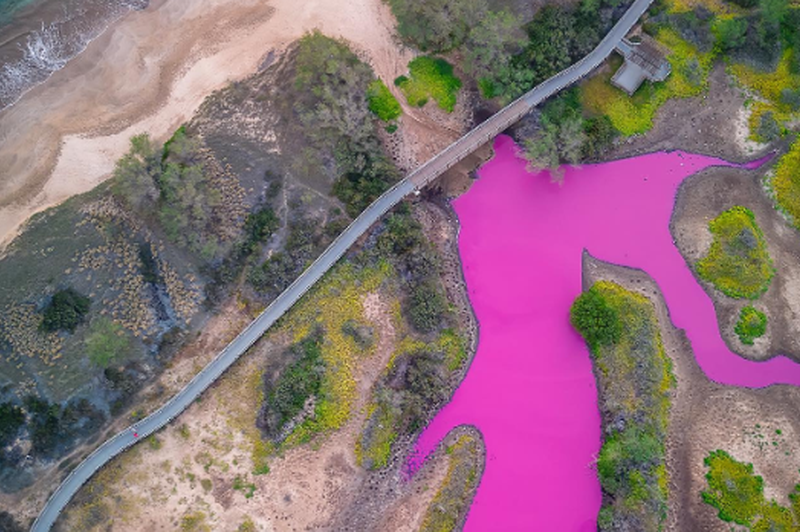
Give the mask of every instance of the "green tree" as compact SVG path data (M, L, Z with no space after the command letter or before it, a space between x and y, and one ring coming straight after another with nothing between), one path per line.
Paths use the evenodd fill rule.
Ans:
M622 329L618 313L613 307L608 304L595 285L587 291L582 293L574 302L570 311L570 320L572 325L583 337L593 352L599 347L615 343L621 337Z
M14 439L19 431L25 423L25 416L23 410L18 406L10 402L5 402L0 404L0 449L6 445Z
M49 303L44 309L41 327L43 331L52 332L58 330L64 330L70 332L74 332L75 328L82 322L90 307L91 302L89 298L70 288L58 291L54 294Z
M383 122L389 122L397 118L403 113L399 103L382 80L376 79L368 85L368 93L369 109L379 117Z
M129 207L138 212L143 212L154 204L158 197L158 190L156 182L160 173L160 155L155 148L147 134L140 134L131 138L130 142L131 146L129 151L116 163L112 188L115 194L125 202Z
M771 28L777 28L787 15L789 8L788 0L760 0L759 4L760 8L760 14L763 21Z
M521 22L518 17L506 11L491 12L477 22L468 34L464 47L464 70L482 82L481 87L492 87L495 81L509 66L511 58L522 50L527 41ZM484 96L492 96L484 89Z
M106 368L113 361L123 358L127 355L130 348L130 340L122 326L105 317L100 317L93 320L90 326L90 331L85 341L87 354L92 362L96 365L102 368Z
M741 17L739 18L717 18L714 23L713 30L716 37L716 44L721 50L725 51L737 49L744 45L746 41L746 35L748 27L748 22L746 18Z
M403 39L407 42L426 52L444 52L460 46L467 37L473 24L485 17L488 11L487 0L428 0L423 2L416 0L387 0L398 22L397 29Z

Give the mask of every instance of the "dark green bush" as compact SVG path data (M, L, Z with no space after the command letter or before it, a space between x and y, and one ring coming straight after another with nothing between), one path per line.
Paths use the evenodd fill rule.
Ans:
M0 449L12 441L13 441L22 427L25 423L25 415L22 409L18 406L10 402L5 402L0 405Z
M412 325L421 332L427 333L438 329L442 322L446 309L446 301L440 289L433 281L420 283L413 288L410 303L409 314L411 318Z
M274 383L267 383L267 390L263 418L266 431L269 436L273 438L279 435L285 424L301 412L307 400L311 397L319 394L325 369L325 365L322 358L321 347L324 338L322 332L317 332L295 344L289 349L289 355L295 360L283 369Z
M54 294L49 303L44 309L41 327L44 331L52 332L58 330L62 330L73 332L79 324L83 322L85 316L89 311L91 300L87 297L83 295L71 288L58 291Z
M744 344L749 345L753 345L754 339L765 335L767 324L767 316L762 312L749 305L742 308L737 322L734 329L740 340Z
M620 321L618 312L607 303L603 295L594 286L589 290L583 293L575 300L570 311L570 319L573 326L583 337L593 352L599 347L612 344L620 339L622 331L622 325Z
M397 29L404 41L423 51L434 52L444 52L460 46L466 39L472 26L486 16L488 9L487 0L430 0L423 2L416 0L387 0L397 20Z

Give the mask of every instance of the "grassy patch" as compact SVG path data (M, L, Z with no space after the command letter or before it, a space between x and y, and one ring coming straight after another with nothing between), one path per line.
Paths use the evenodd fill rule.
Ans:
M131 345L130 339L122 326L105 317L99 317L90 323L90 330L86 340L86 351L91 361L96 365L103 368L108 367L111 362L125 358L129 352Z
M589 111L608 117L615 128L623 135L627 136L644 133L651 129L656 112L670 98L685 98L697 96L707 89L707 80L714 58L714 52L700 53L696 47L684 40L673 30L664 28L659 30L656 39L670 50L667 57L672 67L672 72L666 81L657 83L645 82L632 97L609 84L611 77L621 63L621 58L612 58L610 72L592 77L581 86L581 98L584 105Z
M455 443L446 450L450 460L447 474L442 485L427 509L419 532L441 532L455 530L466 514L471 502L471 496L479 481L479 464L481 460L482 444L477 438L468 434L459 437Z
M288 330L297 341L306 337L314 330L320 328L327 332L321 346L321 358L326 368L319 387L319 395L315 405L315 416L306 420L296 428L287 441L289 445L307 441L317 434L339 429L350 416L352 405L357 393L354 373L358 357L365 354L352 336L342 331L346 322L365 323L361 301L362 296L376 289L389 274L391 267L384 263L374 268L357 269L350 264L345 263L336 267L302 299L282 321L284 330Z
M234 490L242 492L244 494L245 498L249 499L253 497L256 490L255 484L246 482L242 477L237 475L234 479L232 487Z
M613 283L602 281L596 283L576 300L571 311L573 324L584 337L591 350L598 386L604 431L604 440L597 462L598 475L607 501L598 518L598 529L603 530L625 529L647 531L661 530L666 516L668 489L665 465L665 441L670 407L670 390L675 384L671 361L665 353L653 305L647 298Z
M696 271L701 278L712 283L717 289L730 297L756 299L767 290L774 274L774 268L762 233L756 222L754 214L746 207L736 206L723 212L708 224L714 239L707 255L696 264Z
M421 107L427 103L429 98L433 98L442 110L452 112L456 103L456 96L461 86L461 82L453 73L453 66L443 59L426 56L421 56L416 58L409 63L409 77L401 76L396 79L395 83L405 95L410 105Z
M767 319L765 314L752 306L745 306L740 312L739 318L734 329L740 340L744 344L749 345L753 345L754 339L762 336L766 333Z
M399 102L389 90L382 80L377 79L369 84L367 94L369 109L380 118L383 122L391 122L400 116L402 112Z
M779 209L790 217L793 224L797 229L800 229L800 138L794 142L788 153L783 156L777 165L775 170L775 174L771 181L771 185Z

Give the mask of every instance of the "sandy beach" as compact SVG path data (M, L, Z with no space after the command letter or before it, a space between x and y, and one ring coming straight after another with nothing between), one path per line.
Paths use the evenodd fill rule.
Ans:
M87 50L41 85L31 90L17 104L0 112L0 250L8 244L31 215L90 189L111 175L116 160L126 151L129 137L145 131L158 140L167 138L180 124L188 120L209 93L256 71L268 55L282 50L306 32L317 29L331 36L347 39L383 80L390 81L404 72L412 51L403 49L393 38L394 21L389 10L380 0L353 0L346 2L331 0L156 0L147 10L129 13L88 46Z

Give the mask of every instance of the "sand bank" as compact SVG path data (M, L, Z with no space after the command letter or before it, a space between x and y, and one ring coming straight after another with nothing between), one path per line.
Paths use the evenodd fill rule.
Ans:
M256 71L268 53L281 50L306 32L317 28L326 34L347 39L385 81L403 73L412 52L401 49L393 38L393 17L381 0L355 0L344 2L333 0L159 0L143 11L130 13L90 44L86 51L44 83L28 92L18 103L0 113L0 248L5 247L32 214L61 202L71 196L90 190L109 176L115 162L126 150L129 137L143 131L163 140L183 122L187 121L209 93Z

